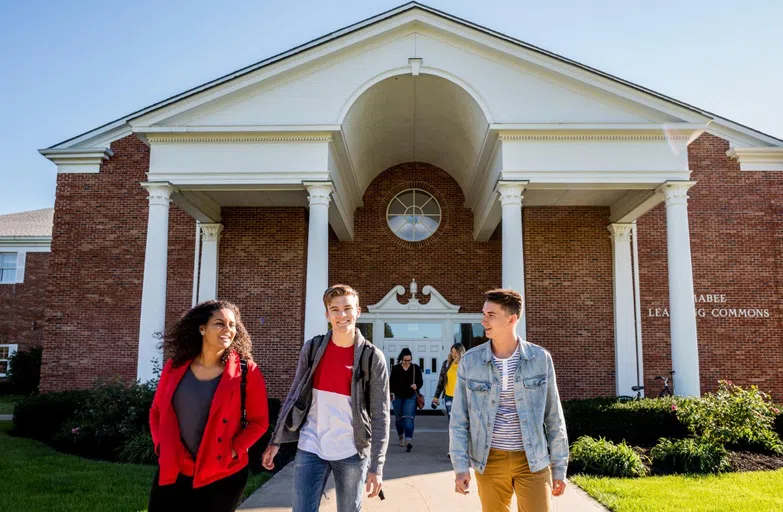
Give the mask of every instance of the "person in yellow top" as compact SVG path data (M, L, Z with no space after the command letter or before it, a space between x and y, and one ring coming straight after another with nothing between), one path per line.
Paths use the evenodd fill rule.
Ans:
M455 343L451 348L447 360L443 362L431 407L436 408L440 403L440 396L444 395L444 403L448 417L450 417L452 403L457 380L457 371L460 359L465 353L465 347L460 343Z

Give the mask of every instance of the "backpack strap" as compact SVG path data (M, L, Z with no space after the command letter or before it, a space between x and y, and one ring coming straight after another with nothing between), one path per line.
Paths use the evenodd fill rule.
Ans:
M366 342L362 350L360 357L360 374L363 382L363 386L365 401L365 405L368 415L370 412L370 386L372 362L374 357L375 351L368 345L370 344ZM364 353L368 348L370 352L367 361L366 371L364 368Z
M241 424L242 428L246 428L248 424L246 406L246 395L247 375L248 369L247 360L243 359L240 359L241 375L240 391L241 403Z
M322 344L325 337L324 335L318 335L313 338L312 341L309 352L308 368L312 368L314 363L315 355L318 349Z

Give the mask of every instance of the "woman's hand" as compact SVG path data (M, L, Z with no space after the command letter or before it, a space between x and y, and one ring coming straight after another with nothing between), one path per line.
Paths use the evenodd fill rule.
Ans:
M238 459L238 454L235 449L232 448L231 450L232 454L232 458L234 459Z
M410 388L411 387L414 391L418 389L417 388L416 384L411 384Z
M438 406L440 402L439 398L433 398L432 403L436 406Z

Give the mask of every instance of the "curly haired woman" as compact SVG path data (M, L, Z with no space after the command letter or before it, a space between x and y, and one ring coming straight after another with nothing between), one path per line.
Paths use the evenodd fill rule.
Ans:
M268 428L269 420L265 383L262 374L252 359L250 338L241 321L238 308L231 302L212 300L197 305L182 316L167 332L164 340L165 352L173 355L163 369L150 413L150 427L155 450L159 460L159 468L154 478L149 500L149 512L176 510L195 511L234 511L238 505L248 477L248 449ZM246 420L243 427L241 405L242 368L239 361L246 361Z

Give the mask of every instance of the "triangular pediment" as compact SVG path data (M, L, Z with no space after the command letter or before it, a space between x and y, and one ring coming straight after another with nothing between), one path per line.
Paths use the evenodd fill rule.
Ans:
M415 279L411 286L412 294L411 298L400 300L401 297L406 295L406 290L402 285L398 285L392 288L378 303L368 306L369 313L399 313L412 314L421 313L425 314L440 313L459 313L460 306L454 305L450 303L434 288L427 285L422 288L422 295L431 297L428 302L422 304L416 296L417 292Z
M133 120L132 125L142 131L147 127L173 127L214 129L218 127L291 126L336 126L342 123L348 109L368 86L388 77L416 74L458 77L482 105L489 123L665 123L703 121L702 115L662 102L657 102L584 69L536 50L498 38L494 34L466 26L417 5L383 20L241 76ZM414 72L409 59L420 59L420 64Z
M312 128L322 132L337 129L351 106L366 89L384 78L420 73L444 77L459 77L474 96L482 100L483 113L488 123L568 124L711 123L708 131L748 146L780 146L782 141L542 49L421 4L412 2L365 20L165 100L49 148L53 150L101 147L132 132L143 134L157 131L231 131L295 129ZM410 58L421 59L415 67L410 64Z

